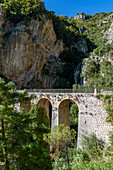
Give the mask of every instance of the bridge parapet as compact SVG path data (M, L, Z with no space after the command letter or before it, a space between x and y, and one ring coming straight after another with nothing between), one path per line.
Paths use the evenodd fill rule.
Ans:
M94 93L94 89L28 89L27 92L31 92L42 93Z

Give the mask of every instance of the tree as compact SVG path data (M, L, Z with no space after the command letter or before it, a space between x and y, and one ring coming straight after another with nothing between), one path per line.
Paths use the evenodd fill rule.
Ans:
M50 132L50 129L48 128L49 124L49 121L46 115L46 113L44 109L42 108L37 109L37 107L36 105L32 105L29 114L29 118L28 118L25 120L29 123L25 126L27 126L27 132L26 136L27 140L25 141L23 141L22 147L19 151L18 157L16 159L16 163L18 168L21 169L24 167L24 169L30 169L30 170L39 168L39 170L44 169L44 170L49 169L51 170L51 162L49 154L49 147L45 141L43 139L43 134L46 133Z
M11 82L9 82L9 83L5 85L5 83L0 77L0 112L1 128L0 134L1 138L0 137L1 141L1 149L4 150L0 153L2 153L1 157L2 155L2 160L5 160L5 163L6 169L9 169L9 165L8 152L8 147L9 147L8 143L8 139L9 135L8 136L7 129L9 124L7 124L8 120L12 119L11 118L11 114L15 114L14 105L15 104L23 100L24 99L25 99L26 92L19 94L20 93L16 92L16 89L13 83Z
M106 59L106 60L102 62L104 63L101 63L100 67L98 63L97 65L95 61L90 61L88 64L88 68L84 71L83 76L84 76L86 81L86 85L84 86L90 87L102 89L108 88L112 88L113 86L113 66L111 62Z
M107 88L105 87L109 88L112 88L113 86L113 65L110 63L112 62L106 61L104 62L103 62L100 68L100 76L98 78L98 87L101 88Z
M39 170L43 168L43 164L45 164L45 169L51 169L51 164L49 154L49 149L46 144L43 140L43 133L45 133L49 132L48 123L48 119L44 110L42 109L37 109L37 105L33 105L32 104L30 112L26 112L24 109L20 108L20 110L15 109L15 104L21 102L26 102L32 99L34 97L32 96L28 97L28 95L26 91L22 93L17 93L16 88L12 82L9 82L7 85L0 77L0 118L1 122L0 126L0 164L5 166L6 169L29 169L29 170L36 169L38 168Z
M70 130L70 128L69 127L64 125L65 124L60 124L60 125L53 128L51 133L47 134L44 134L44 139L48 144L52 146L52 148L53 148L57 149L55 151L55 155L52 155L51 153L51 155L54 159L57 155L58 157L58 154L59 150L65 153L66 157L66 161L68 165L68 170L70 169L70 160L68 150L68 148L72 141L74 140L76 133L74 130Z
M113 160L112 151L110 151L110 146L105 145L101 140L98 140L94 134L90 134L89 136L83 136L82 141L82 148L84 149L76 151L75 149L75 151L73 160L71 164L72 165L71 168L74 169L79 169L83 170L86 169L101 170L105 169L108 170L113 168Z
M87 65L87 69L86 67L84 71L82 74L82 75L84 78L86 82L85 86L89 87L93 87L94 88L96 84L97 86L97 81L99 69L99 64L98 64L94 61L93 60L89 60L87 63L88 67Z
M78 130L78 111L79 113L78 106L77 107L76 103L72 103L70 110L70 127L74 129L75 129L76 133Z
M21 21L28 21L32 19L36 19L38 17L42 15L45 10L44 2L43 2L40 0L4 0L4 3L3 4L6 10L6 13L7 17L11 22L16 23L20 22Z

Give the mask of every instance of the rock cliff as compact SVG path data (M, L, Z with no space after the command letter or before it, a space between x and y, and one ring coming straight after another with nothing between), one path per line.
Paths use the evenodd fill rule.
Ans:
M92 16L88 15L87 15L83 13L78 13L77 16L74 17L74 19L82 19L86 20L90 18Z
M16 27L12 27L10 26L4 35L3 30L4 19L1 23L1 35L0 40L1 46L0 50L1 56L1 74L8 78L12 80L17 84L19 88L25 87L30 88L51 88L54 82L53 77L51 76L45 76L47 75L42 73L47 61L50 56L55 56L53 57L57 58L64 48L64 45L62 41L57 41L55 32L54 31L53 26L50 20L43 19L45 20L41 21L32 21L28 27L25 26L19 23ZM2 14L1 17L2 19Z
M2 6L0 9L0 75L2 75L11 80L20 88L51 88L54 86L55 82L58 78L57 74L56 73L58 69L58 72L62 71L62 66L63 68L64 62L59 57L59 56L63 51L68 49L64 44L62 40L58 40L54 30L54 27L52 21L44 17L39 21L40 20L31 20L28 26L25 25L21 22L15 25L6 20L5 11ZM75 49L76 48L80 51L86 52L88 50L87 45L87 44L84 38L80 39L75 45Z

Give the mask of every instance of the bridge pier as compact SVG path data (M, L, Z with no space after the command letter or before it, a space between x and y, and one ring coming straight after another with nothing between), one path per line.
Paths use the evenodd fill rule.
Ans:
M79 122L78 120L78 126L77 139L77 149L81 148L80 141L81 137L80 130L80 125L81 119L80 121L81 115L80 117L81 112L80 110L78 114L78 118Z
M55 128L54 127L59 125L59 115L58 110L55 106L55 108L52 108L52 117L51 126L52 124L51 128Z

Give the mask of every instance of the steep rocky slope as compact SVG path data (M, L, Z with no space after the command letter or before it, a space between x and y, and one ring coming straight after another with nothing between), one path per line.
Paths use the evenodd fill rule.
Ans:
M5 17L5 12L3 7L1 8L0 17L0 64L1 68L0 70L0 74L11 80L17 84L19 88L25 87L30 88L51 88L54 83L54 80L52 76L46 76L48 75L42 73L43 70L46 64L48 59L51 56L55 56L53 57L58 58L59 54L63 51L64 47L64 45L62 41L57 41L55 32L54 31L53 26L50 20L45 19L42 21L36 21L32 20L29 26L26 26L20 23L15 26L8 22ZM61 66L62 64L63 63L59 61Z
M15 25L6 20L5 13L5 11L3 7L1 7L0 12L0 22L1 20L0 29L0 74L11 80L17 84L19 88L50 88L54 87L55 83L55 81L59 79L58 78L57 72L62 72L62 69L66 63L65 61L61 60L59 56L64 50L68 50L69 48L64 44L62 40L58 40L56 35L52 21L49 19L43 18L41 21L37 20L31 20L27 26L23 24L21 22ZM74 47L79 49L77 50L85 52L87 51L87 46L86 42L84 38L81 38L78 42L74 44Z
M55 32L54 32L52 23L48 20L44 20L42 21L32 21L29 26L27 28L21 24L13 28L8 36L5 41L3 49L1 49L2 56L1 57L1 64L2 68L1 70L3 75L12 80L16 82L19 87L19 88L24 87L32 88L35 87L40 87L38 88L44 87L48 88L52 87L52 82L53 84L52 78L42 74L42 71L45 66L46 63L48 58L52 55L56 57L60 56L59 55L63 50L63 45L62 41L56 41L56 37Z
M89 35L89 36L93 41L96 45L96 47L90 54L89 52L89 57L86 59L84 59L84 64L82 72L82 74L84 78L84 84L85 84L92 87L97 86L97 88L104 88L109 88L111 85L112 87L112 76L113 72L112 68L113 62L113 13L109 13L107 14L103 13L99 15L101 15L101 19L98 19L97 28L96 26L97 30L92 34ZM97 39L94 38L96 33L97 37ZM107 84L110 86L108 87L107 86ZM90 33L90 32L92 33L92 31L88 32ZM95 24L95 22L92 23ZM106 77L103 76L106 75ZM93 31L93 26L92 29Z

